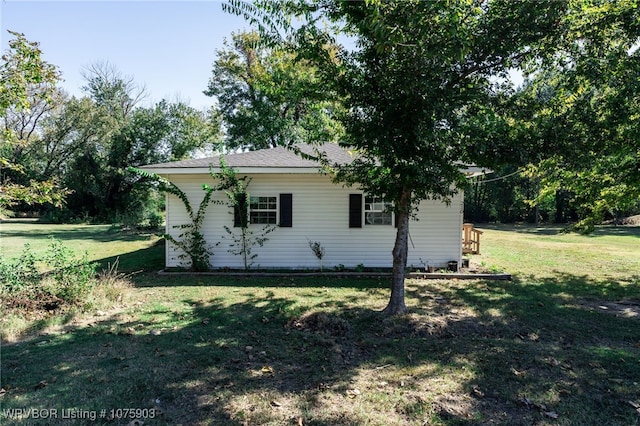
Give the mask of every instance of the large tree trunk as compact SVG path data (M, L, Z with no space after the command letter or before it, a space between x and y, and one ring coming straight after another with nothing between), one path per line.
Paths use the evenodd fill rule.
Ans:
M411 192L408 188L403 188L398 206L397 219L397 232L395 244L393 251L393 273L391 291L391 295L388 306L381 312L386 315L398 315L406 312L404 279L407 262L408 248L409 214L411 199Z

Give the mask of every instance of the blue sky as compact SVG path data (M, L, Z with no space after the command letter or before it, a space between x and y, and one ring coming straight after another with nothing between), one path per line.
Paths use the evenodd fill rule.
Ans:
M136 83L145 85L149 94L147 102L156 102L162 99L189 101L191 106L200 109L212 105L213 99L201 94L206 89L216 49L222 48L223 39L236 31L250 27L242 18L222 12L222 1L34 1L0 0L1 46L4 53L10 37L7 30L24 33L29 40L39 42L45 60L59 67L63 74L61 86L71 94L81 95L80 87L84 84L81 74L82 67L101 61L108 61L124 74L133 76Z

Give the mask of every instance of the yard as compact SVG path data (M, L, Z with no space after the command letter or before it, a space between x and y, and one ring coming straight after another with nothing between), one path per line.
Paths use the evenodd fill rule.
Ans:
M482 424L534 425L640 425L640 227L600 228L591 236L559 233L560 228L483 227L482 254L472 260L488 269L515 274L514 281L407 280L407 301L411 314L383 320L375 312L385 306L389 293L386 279L328 278L228 278L205 276L159 276L155 272L162 267L163 247L155 236L125 233L107 226L61 226L1 222L2 256L19 255L23 242L31 242L34 250L43 249L50 234L106 265L119 256L122 269L138 272L129 277L134 285L115 306L56 319L37 319L28 337L6 334L7 318L1 319L6 339L1 348L0 424L89 424L130 425L136 417L148 425L290 425L471 425ZM34 420L9 409L58 410L36 414L50 418Z

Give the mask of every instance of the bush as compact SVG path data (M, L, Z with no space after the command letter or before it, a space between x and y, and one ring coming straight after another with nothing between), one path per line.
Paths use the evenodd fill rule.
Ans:
M73 250L65 246L59 241L52 238L47 251L40 257L36 256L29 245L25 244L23 252L19 258L8 261L0 260L0 292L3 296L3 303L9 303L12 299L14 304L28 306L38 306L38 302L48 299L54 299L70 305L80 305L85 302L95 284L96 264L89 262L87 253L82 256L76 256Z
M31 249L30 244L25 244L23 251L20 257L11 261L7 261L0 257L0 294L14 294L34 285L39 279L39 273L36 264L37 260Z

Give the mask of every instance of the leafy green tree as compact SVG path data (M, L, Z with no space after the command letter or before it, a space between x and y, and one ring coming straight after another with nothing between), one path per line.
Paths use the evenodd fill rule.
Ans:
M42 60L39 44L28 40L23 34L8 31L14 38L9 41L9 49L2 57L0 68L0 115L4 122L4 128L0 136L0 209L12 206L18 203L37 204L51 203L55 205L61 205L64 199L65 191L59 188L54 180L40 181L28 175L24 166L19 160L22 156L22 152L31 148L33 140L37 138L37 129L40 118L50 109L51 98L56 92L55 85L59 79L59 72L55 66Z
M66 185L73 191L68 200L68 208L71 216L86 216L103 221L116 221L137 224L154 213L148 207L155 196L145 188L135 185L135 178L126 172L127 168L185 158L198 150L209 150L219 142L219 119L214 113L198 111L181 102L173 103L162 101L151 107L139 106L145 92L129 77L125 76L108 64L97 64L86 72L87 84L84 89L89 96L82 101L82 108L73 108L70 112L81 113L79 121L74 123L72 136L77 143L66 145L79 147L64 173ZM71 117L63 117L55 123L62 136Z
M225 49L218 51L206 94L216 98L219 110L225 124L226 132L225 145L230 148L255 149L278 146L289 146L296 143L315 141L327 142L337 140L341 130L334 117L338 105L334 100L327 98L324 92L326 88L321 83L315 70L308 61L296 59L295 54L279 48L269 48L260 43L259 35L255 32L242 32L232 35L232 42L225 41Z
M495 164L508 163L527 167L528 175L539 182L540 189L533 203L556 198L556 219L562 220L576 212L579 220L577 228L588 232L605 218L612 218L638 208L640 181L639 136L640 62L638 47L640 30L640 9L637 2L623 0L614 2L587 1L568 2L568 10L562 22L563 37L557 39L553 49L547 49L542 59L524 69L526 78L523 87L505 103L501 114L484 123L477 120L472 124L478 128L492 127L493 133L483 132L490 137L477 141L477 149Z
M278 28L295 16L298 27L283 28L291 35L287 39L302 59L310 61L316 68L328 92L337 93L345 108L340 120L346 131L341 144L356 151L358 155L353 163L347 166L336 166L336 179L392 202L397 214L397 232L393 255L393 275L390 300L383 312L392 315L405 312L404 279L408 248L409 218L421 199L439 199L448 201L455 191L466 183L459 161L474 159L470 151L472 135L465 134L461 123L471 107L491 104L491 95L503 90L496 78L527 61L533 61L541 51L554 44L555 36L560 32L565 9L565 3L493 1L478 3L465 1L431 2L418 0L397 2L376 1L356 2L335 0L320 3L300 1L246 3L233 0L228 8L263 24L264 37L273 40L283 39L270 29ZM338 41L323 25L326 20L337 25L355 41L355 48L335 47Z

